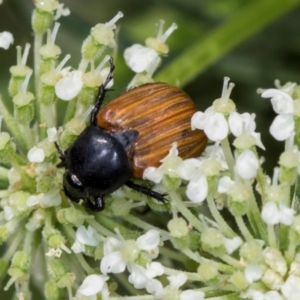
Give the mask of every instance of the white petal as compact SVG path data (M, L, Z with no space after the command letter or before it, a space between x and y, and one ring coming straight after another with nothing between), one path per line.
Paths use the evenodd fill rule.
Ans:
M197 170L198 170L202 163L199 159L191 158L183 161L182 162L179 166L177 170L178 175L183 179L186 180L191 180Z
M43 196L43 194L38 194L40 195L33 195L29 196L27 200L26 201L26 205L29 206L29 207L34 206L40 203L40 200Z
M191 121L191 126L192 130L199 129L203 130L207 119L207 115L205 113L198 111L192 116Z
M51 142L56 142L58 138L58 132L56 128L54 127L50 128L47 129L47 133L48 141Z
M176 275L172 275L167 277L170 283L170 287L174 289L177 289L185 283L187 279L187 276L183 273L179 273Z
M78 71L74 71L69 73L64 77L57 82L55 86L55 92L58 98L62 100L68 101L72 99L78 95L83 85L82 78L82 72Z
M77 292L79 295L90 296L95 295L101 291L103 287L105 282L104 277L100 275L93 274L86 277L81 285L77 291Z
M163 173L161 169L159 168L151 167L149 167L145 169L143 173L143 179L146 179L158 184L159 183L160 183L163 177Z
M128 278L128 281L132 284L133 284L136 289L140 289L145 288L147 281L149 280L146 274L146 269L136 264L132 263L130 265L130 274Z
M108 254L116 251L119 250L122 244L119 240L113 237L107 237L104 243L104 254L106 255Z
M274 111L279 114L283 114L285 113L292 114L293 112L293 100L289 94L284 91L277 89L267 89L260 95L264 98L272 98L271 101Z
M120 273L124 271L126 267L126 263L124 262L120 252L118 251L116 251L104 256L102 260L101 259L100 268L101 272L106 275L108 273Z
M0 33L0 48L5 48L3 49L7 50L11 44L13 44L14 41L13 36L10 32L6 31L4 31Z
M239 136L245 131L251 132L255 130L255 123L252 119L251 115L248 113L246 113L240 114L234 111L235 112L230 113L228 120L228 122L230 130L234 136L238 137ZM252 128L248 128L250 123L251 127Z
M273 202L269 201L263 206L261 214L263 220L266 224L271 225L279 224L281 216L278 206Z
M231 254L232 253L241 246L243 242L241 238L237 236L231 239L224 238L224 245L226 249L227 254Z
M273 137L278 140L281 141L288 139L290 137L294 130L294 120L292 115L290 114L281 114L276 117L273 122L270 128L270 132Z
M244 150L238 157L236 161L236 169L239 175L244 179L250 179L256 177L257 171L259 167L259 162L257 158L254 153L250 150Z
M94 247L98 245L100 241L100 239L99 235L95 229L89 225L87 229L83 226L78 227L77 231L76 232L76 239L81 243L85 245L94 246Z
M158 280L154 279L151 279L147 281L146 285L146 289L148 293L154 294L156 300L157 299L161 299L164 291L162 283Z
M45 153L44 150L35 146L34 147L30 149L27 155L28 160L31 162L39 163L44 161L45 157Z
M80 253L85 251L85 248L83 244L78 241L74 241L76 242L71 246L72 251L75 253Z
M205 295L202 291L188 290L183 291L180 295L180 298L178 299L183 300L203 300Z
M164 268L161 263L157 262L152 262L149 264L147 264L147 268L146 271L147 275L149 278L153 278L161 275L164 274Z
M255 138L255 142L256 146L260 147L261 149L265 150L265 148L261 140L261 135L260 133L252 132L251 135L252 136Z
M208 192L208 185L206 177L203 175L202 175L196 180L192 179L187 186L186 193L187 197L193 202L195 203L199 203L205 200L206 197Z
M160 241L160 236L159 231L155 230L156 229L151 229L145 234L139 237L136 241L137 246L141 249L146 251L150 251L158 246Z
M293 222L296 211L284 205L280 204L279 206L280 212L280 223L290 226Z
M248 283L251 284L255 281L259 280L262 277L263 273L263 269L258 265L253 265L249 264L251 265L247 265L244 271L245 276Z
M227 137L228 133L228 124L223 114L216 112L211 114L210 114L205 123L204 131L209 139L213 141L218 141L222 140Z
M219 180L218 187L218 193L227 193L229 188L235 184L235 183L229 176L225 176L223 177Z
M134 45L124 50L124 56L126 63L134 72L139 73L148 70L158 57L158 53L153 49L138 44L134 44Z

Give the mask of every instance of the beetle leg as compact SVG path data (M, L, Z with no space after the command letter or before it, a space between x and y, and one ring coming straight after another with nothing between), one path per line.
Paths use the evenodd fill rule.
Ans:
M105 207L104 197L101 195L98 196L94 198L94 202L92 202L89 198L85 199L85 204L87 207L88 208L93 211L102 211Z
M166 194L162 194L152 190L152 189L145 187L141 185L136 184L131 181L128 181L124 184L126 185L134 190L135 190L142 193L159 201L164 203L168 200L165 197L168 195Z
M56 148L59 155L59 157L61 160L61 161L57 166L58 168L63 167L65 167L66 163L65 165L66 161L66 152L64 153L59 146L57 142L54 142Z
M96 119L98 112L100 109L102 105L106 92L106 87L108 84L113 78L113 72L115 67L113 63L113 58L111 57L109 61L110 61L110 70L105 81L104 82L100 87L96 99L94 107L91 113L90 124L92 125L96 125L97 119Z

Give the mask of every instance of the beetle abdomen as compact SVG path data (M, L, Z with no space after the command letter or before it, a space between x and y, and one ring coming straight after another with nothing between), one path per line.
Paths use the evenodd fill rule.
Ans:
M134 177L141 179L144 169L150 166L158 167L161 161L168 153L173 142L177 142L178 146L179 156L185 159L198 156L203 150L206 144L207 139L203 131L197 130L191 131L191 117L196 111L195 105L189 96L184 92L176 87L163 83L153 83L140 86L123 94L109 103L98 112L97 119L97 124L107 130L116 131L133 129L138 131L139 135L132 149L131 155Z

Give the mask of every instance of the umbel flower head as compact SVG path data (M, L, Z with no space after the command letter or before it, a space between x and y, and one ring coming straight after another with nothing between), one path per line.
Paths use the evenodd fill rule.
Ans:
M82 44L81 59L76 68L67 65L70 55L64 55L55 41L59 30L58 17L69 15L70 11L56 0L36 1L32 19L34 38L33 49L30 44L17 47L17 63L10 68L11 77L8 83L9 99L0 98L0 111L8 132L0 130L0 180L3 187L0 191L0 239L2 254L0 261L0 278L4 290L15 289L18 299L30 298L32 285L41 291L46 299L136 299L191 300L214 299L293 300L299 298L300 274L300 220L297 188L300 171L298 105L299 86L294 82L281 86L277 81L274 89L259 90L263 98L270 98L277 116L270 128L271 134L278 140L285 141L285 147L271 179L265 175L257 147L266 152L270 150L262 142L256 126L254 113L239 113L231 96L234 85L225 77L220 98L203 112L196 112L191 120L191 128L203 130L211 142L201 156L184 160L178 156L177 143L170 145L170 151L158 167L149 166L142 175L150 187L162 194L167 194L168 203L159 203L126 187L122 187L106 197L106 209L100 213L88 212L81 204L69 201L62 188L64 170L58 167L60 154L55 147L56 142L63 149L67 149L85 128L99 88L107 78L109 56L116 50L115 29L123 14L119 12L110 20L95 25ZM175 23L164 31L164 22L160 20L157 36L146 38L145 46L136 43L124 51L125 62L136 74L129 82L128 89L154 80L153 75L161 60L169 51L166 41L177 27ZM67 101L64 122L59 124L56 117L56 102ZM0 34L0 46L7 49L13 40L10 34ZM12 100L13 112L9 111L3 103ZM28 66L28 58L33 50L34 66ZM144 210L147 203L151 210L146 215ZM229 137L233 138L232 148L229 143Z

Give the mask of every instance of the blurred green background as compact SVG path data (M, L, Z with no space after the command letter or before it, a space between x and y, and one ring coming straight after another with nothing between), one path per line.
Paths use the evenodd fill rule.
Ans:
M72 56L70 63L76 69L80 60L80 50L82 42L89 33L91 27L98 23L108 21L119 11L124 12L124 18L117 22L120 26L118 38L119 44L119 54L116 64L114 91L108 95L112 98L123 91L131 79L133 74L125 65L122 54L125 48L134 43L144 43L145 38L156 34L156 25L159 19L164 19L166 28L174 22L178 24L178 28L167 42L171 50L169 55L164 59L161 70L173 63L181 55L194 45L206 40L215 30L221 30L228 20L237 20L233 25L239 35L244 29L235 17L243 10L254 3L281 5L279 0L215 0L211 1L205 0L150 0L146 1L136 0L64 0L65 5L71 9L71 15L60 19L61 26L56 42L62 48L63 56L70 52ZM182 87L195 101L199 110L203 110L210 106L213 100L220 97L224 75L229 77L236 84L231 97L236 103L239 112L254 112L257 116L258 131L262 133L262 139L268 151L266 166L270 174L277 161L279 153L283 148L283 144L275 141L269 134L269 127L275 115L268 100L262 99L256 92L257 88L266 88L273 87L275 79L279 79L282 84L288 81L300 82L300 7L295 4L291 4L289 9L282 9L278 6L279 13L265 24L259 26L246 37L242 37L233 47L223 52L218 48L219 55L207 54L210 59L208 64L204 64ZM33 5L31 0L5 0L0 7L0 32L6 30L13 33L15 40L14 46L7 51L0 49L0 92L9 103L7 87L9 79L9 67L16 62L15 45L24 46L27 42L32 43L33 36L30 24ZM268 11L264 15L257 9L257 19L253 18L253 11L249 18L249 23L254 25L263 18L268 18ZM177 73L182 71L181 65L175 64ZM9 293L4 293L4 299L10 299ZM225 39L236 38L228 33ZM286 3L297 3L296 1L286 0ZM32 65L32 56L28 65ZM192 62L194 57L187 58Z
M124 18L117 22L120 27L118 36L119 46L119 56L116 62L117 66L115 74L115 91L111 93L109 97L113 97L123 91L133 74L125 65L122 54L125 48L134 43L144 43L145 38L156 34L156 25L159 19L165 19L165 29L173 22L177 23L179 28L174 33L167 42L170 47L170 54L164 59L161 70L196 43L200 43L206 39L216 30L220 30L227 20L234 18L242 10L256 1L240 0L224 0L204 1L189 0L185 1L177 0L150 0L146 1L132 0L90 0L86 1L78 0L65 0L65 5L71 9L71 16L60 18L61 25L57 39L57 43L62 48L63 56L69 52L72 56L70 63L75 69L79 64L81 43L89 33L91 27L100 22L105 22L109 20L119 11L124 12ZM273 87L274 79L279 79L282 84L288 81L300 82L299 64L300 60L300 8L295 5L287 13L283 10L279 15L267 24L263 24L247 37L242 39L232 48L218 55L189 79L182 87L195 101L199 109L203 110L210 105L212 101L220 96L224 76L229 76L235 85L232 97L237 104L239 112L255 112L257 116L258 129L263 135L263 141L268 148L272 147L272 156L268 162L268 170L276 163L282 144L276 142L269 136L268 129L274 117L271 106L269 101L260 98L256 91L260 87L264 88ZM32 1L16 0L5 0L0 7L0 31L7 30L14 34L15 41L14 46L7 51L0 49L0 87L2 95L7 96L7 86L9 78L9 67L15 63L15 45L23 45L27 42L32 43L33 36L30 24L33 5ZM268 17L268 12L261 17L258 9L256 14L260 19ZM239 35L240 22L233 24ZM262 0L258 2L269 4L271 0ZM258 20L254 19L249 23L254 25ZM180 74L181 70L180 65L175 68ZM274 6L278 5L279 1L273 0ZM229 35L226 39L235 38ZM190 57L191 63L194 57Z

